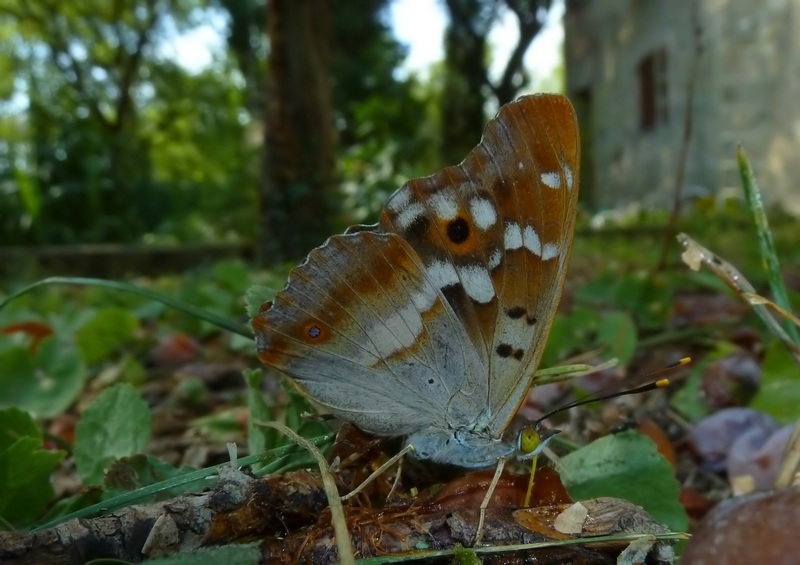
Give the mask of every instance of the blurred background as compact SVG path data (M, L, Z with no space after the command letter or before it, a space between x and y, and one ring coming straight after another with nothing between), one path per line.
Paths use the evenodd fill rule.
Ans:
M797 215L800 202L793 180L800 172L797 151L800 111L794 101L800 85L796 58L800 18L797 0L775 1L757 8L745 0L622 1L548 0L363 0L358 2L235 0L0 0L0 234L6 266L13 260L40 261L47 269L96 272L121 252L126 266L175 268L207 258L255 257L265 264L297 260L330 235L353 223L374 221L385 199L405 180L460 161L477 142L485 122L500 105L528 92L565 92L577 108L582 130L582 208L596 226L649 213L658 227L688 201L715 209L740 190L734 147L745 144L769 203Z
M636 421L673 465L663 469L632 466L636 482L606 471L609 497L640 483L639 506L672 507L662 521L681 531L732 492L773 486L800 404L800 331L789 314L800 306L800 189L800 57L800 0L357 0L0 0L0 365L0 476L19 479L0 488L0 515L4 524L39 524L135 486L114 484L115 477L161 477L230 460L227 441L257 452L281 445L277 434L263 436L251 422L283 418L311 438L320 423L300 418L308 405L279 386L279 379L244 370L258 366L248 322L285 283L288 271L312 249L351 224L374 222L387 198L405 181L460 162L478 142L485 124L501 105L525 94L544 91L565 93L575 106L581 127L581 198L568 278L540 366L579 362L605 368L571 382L536 387L520 411L530 420L585 393L628 389L687 356L694 360L669 372L675 385L668 393L641 395L561 413L562 436L583 444ZM680 230L737 267L721 279L704 269L694 272L681 262ZM748 155L768 210L751 214L744 202L737 144ZM725 282L745 280L781 307L756 312ZM104 473L113 460L145 452L154 473ZM105 394L123 394L137 417L103 404ZM26 434L3 432L26 411ZM794 542L795 528L763 527ZM765 215L769 217L775 248L767 244ZM747 532L754 548L774 547ZM748 514L747 527L771 522ZM26 452L8 444L22 434Z

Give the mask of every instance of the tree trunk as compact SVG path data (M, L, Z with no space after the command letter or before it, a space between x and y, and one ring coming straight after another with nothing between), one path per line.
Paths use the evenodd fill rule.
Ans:
M445 33L445 82L441 108L442 126L442 146L440 151L443 163L449 165L458 163L477 143L486 121L484 114L485 93L484 89L487 85L486 52L486 35L489 29L479 29L486 18L482 15L483 3L479 0L447 0L446 4L449 14L449 24Z
M268 4L267 21L270 44L265 121L264 167L261 197L262 236L260 254L262 261L267 264L302 258L310 249L321 244L332 232L335 135L332 120L330 65L331 36L328 0L271 0Z
M485 124L484 105L488 96L493 94L499 106L514 100L521 88L527 85L529 78L524 67L524 55L546 21L553 0L445 0L450 22L445 33L445 79L441 113L442 119L442 144L441 154L444 164L454 164L476 144ZM494 83L489 79L487 40L489 33L503 5L516 16L519 34L499 80Z

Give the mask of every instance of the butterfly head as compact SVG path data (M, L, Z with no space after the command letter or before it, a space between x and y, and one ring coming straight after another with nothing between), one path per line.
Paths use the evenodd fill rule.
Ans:
M534 425L523 428L519 433L517 439L517 459L522 460L528 460L540 454L548 443L561 431L557 429L548 429L542 428L538 422Z

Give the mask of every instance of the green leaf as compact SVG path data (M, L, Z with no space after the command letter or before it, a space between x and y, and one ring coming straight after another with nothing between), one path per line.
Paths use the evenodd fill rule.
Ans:
M76 427L75 458L77 469L86 485L98 485L103 482L105 469L118 458L135 454L144 450L150 433L150 416L148 406L132 386L125 384L118 384L106 390L89 406Z
M102 492L100 488L96 487L89 487L74 495L59 500L52 505L44 516L40 517L37 521L39 525L46 524L63 517L100 502Z
M275 292L269 288L264 286L254 285L249 287L245 293L245 302L247 315L251 318L255 317L259 312L264 303L274 298Z
M570 315L557 314L551 327L541 365L545 367L550 367L558 364L572 353L577 343L584 344L597 329L599 322L599 315L595 310L578 306Z
M128 283L101 279L74 277L50 277L26 286L4 298L0 303L0 311L10 303L41 286L62 284L81 285L93 287L101 287L134 294L154 300L195 317L205 320L220 328L245 336L251 336L252 332L247 327L218 315L164 294Z
M27 437L42 440L42 433L32 417L26 412L13 407L0 410L0 451L10 447L16 440Z
M93 364L107 359L113 352L119 348L131 337L138 326L138 321L132 313L126 310L118 308L105 308L100 310L79 329L77 335L77 341L87 364Z
M0 406L14 406L32 413L37 417L50 418L62 413L73 403L82 390L87 374L80 353L72 343L52 337L42 340L34 356L25 348L17 347L0 352Z
M54 494L50 479L51 474L66 453L62 451L49 451L42 448L41 437L22 437L0 452L0 517L13 524L19 524L31 521L38 517L44 510Z
M655 277L646 273L619 273L615 271L602 273L577 291L575 297L579 304L591 305L595 307L607 307L634 313L639 327L660 328L665 324L674 292L675 282L671 277L661 276Z
M783 424L794 422L797 418L800 401L800 371L796 362L783 344L776 340L767 349L762 367L762 380L761 385L756 395L750 403L750 407L767 413Z
M63 339L49 338L42 341L37 350L35 358L37 375L37 381L39 388L35 403L32 403L32 410L37 416L48 418L61 414L77 399L83 389L87 376L87 371L80 353L74 344Z
M300 435L306 438L314 437L330 433L330 426L322 420L317 418L310 418L305 416L306 413L316 414L319 411L310 403L308 398L302 394L295 385L286 379L284 383L288 401L285 411L285 424ZM287 438L283 438L280 445L287 445L291 443Z
M239 260L229 260L227 261L221 261L215 264L212 269L213 276L230 292L238 296L245 292L250 280L251 275L250 271L243 261Z
M20 169L14 167L14 175L17 185L17 190L25 211L33 220L37 220L40 214L42 201L40 187L37 181L37 176L32 174L27 174Z
M703 402L703 395L701 389L703 376L708 367L713 363L734 354L739 348L736 344L724 341L720 341L715 344L715 349L697 362L693 364L689 376L683 384L670 399L670 405L686 418L693 422L697 422L708 415L710 411L709 406Z
M27 348L20 346L16 346L0 351L0 406L17 406L23 409L27 409L26 403L34 394L37 387L34 376L34 365L33 360Z
M177 468L151 455L138 454L118 459L112 463L105 474L104 483L105 489L104 498L110 498L196 471L196 469L186 466ZM142 501L150 502L180 495L194 489L195 485L185 484L168 489L161 490L157 496Z
M600 320L598 335L598 339L600 343L608 346L608 356L615 357L619 360L620 365L624 366L631 361L635 352L637 345L637 330L633 320L627 313L618 311L604 314Z
M650 439L635 432L630 431L604 437L562 458L563 468L559 468L561 478L570 495L577 501L605 496L621 498L643 507L653 518L668 525L674 531L685 531L688 526L686 514L679 501L679 486L671 466L659 453Z
M780 265L772 233L769 226L760 191L750 164L741 146L737 150L737 158L746 201L758 234L760 252L763 263L767 270L771 290L776 304L786 310L791 309L785 284L782 277ZM780 318L779 320L795 345L800 345L800 331L791 321Z
M173 556L144 561L147 565L216 565L220 563L233 563L245 565L256 565L261 562L261 551L258 543L252 544L228 545L215 547L203 548Z
M279 432L275 429L254 424L257 422L267 422L274 419L273 411L264 401L261 385L263 370L257 369L255 370L245 370L243 373L247 386L248 420L248 446L251 454L261 453L280 445L278 441Z

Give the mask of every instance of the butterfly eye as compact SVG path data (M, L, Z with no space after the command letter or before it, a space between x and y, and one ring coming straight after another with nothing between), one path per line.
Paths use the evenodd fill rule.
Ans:
M536 427L526 427L520 431L518 438L518 458L522 460L530 459L539 454L554 436L561 432L558 430L545 430L541 431Z
M535 428L525 428L520 432L519 439L519 449L522 454L529 455L536 451L540 444L541 440L538 430Z

